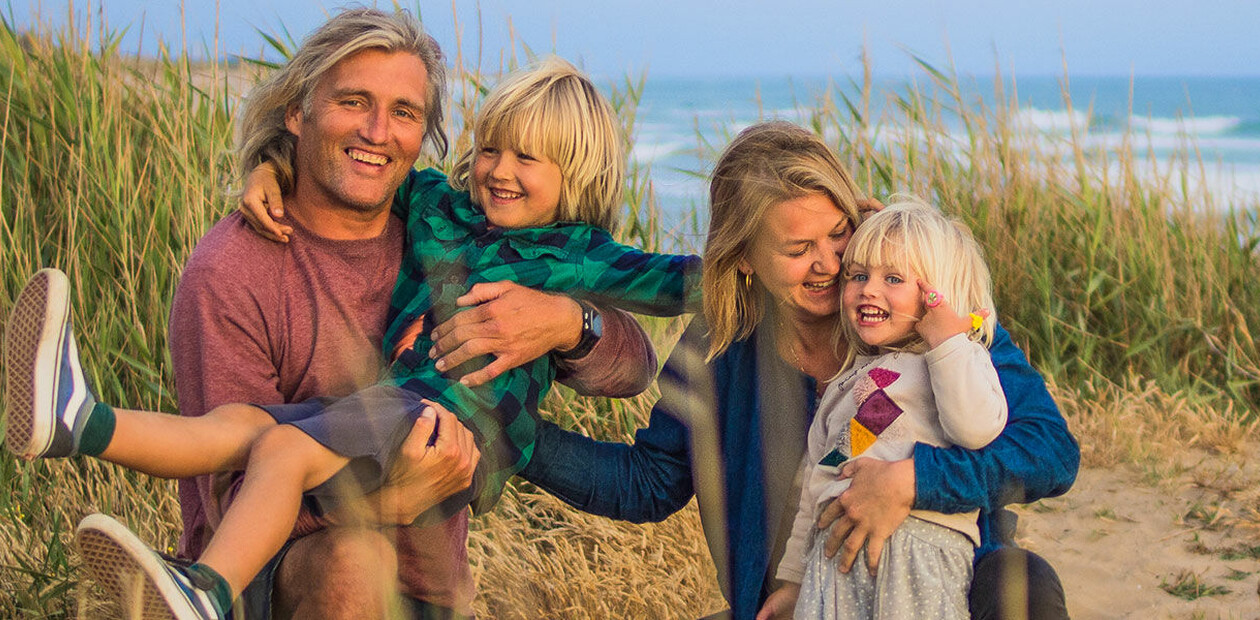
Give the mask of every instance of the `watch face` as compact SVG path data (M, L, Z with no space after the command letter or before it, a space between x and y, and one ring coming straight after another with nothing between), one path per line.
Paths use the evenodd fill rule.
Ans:
M602 316L599 312L595 311L591 327L592 334L597 338L602 337Z

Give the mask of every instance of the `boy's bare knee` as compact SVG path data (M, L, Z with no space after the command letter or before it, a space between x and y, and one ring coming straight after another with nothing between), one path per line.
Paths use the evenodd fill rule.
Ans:
M347 618L382 617L397 593L397 554L391 541L379 531L354 528L329 528L296 541L278 569L274 599L278 610L297 617Z
M274 419L266 411L254 405L238 403L232 403L217 406L205 414L206 419L226 420L240 424L249 424L264 429L277 425Z

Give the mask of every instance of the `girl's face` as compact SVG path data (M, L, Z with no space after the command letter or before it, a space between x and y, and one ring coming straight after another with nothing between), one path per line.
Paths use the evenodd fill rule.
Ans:
M474 198L484 211L491 226L512 229L542 226L556 222L563 179L559 166L546 157L539 154L521 153L509 148L498 148L492 145L481 145L475 157L471 176Z
M871 346L881 347L892 346L907 340L914 334L915 325L925 312L923 295L918 286L918 276L912 272L888 265L868 266L854 263L846 268L843 301L846 318L864 343Z
M810 194L777 204L768 210L758 232L739 266L741 273L754 275L786 312L788 317L809 322L836 316L841 310L840 289L841 257L854 230L844 213L823 194Z

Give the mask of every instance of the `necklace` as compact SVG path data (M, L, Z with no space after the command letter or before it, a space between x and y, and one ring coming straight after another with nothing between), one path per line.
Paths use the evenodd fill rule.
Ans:
M805 368L799 355L795 347L794 339L788 330L781 316L776 314L775 319L780 337L787 342L789 350L794 360L796 369L804 374L809 375Z
M789 345L789 349L792 354L795 361L796 367L803 373L808 375L809 374L806 370L802 361L799 355L796 350L794 343L789 339L788 343Z

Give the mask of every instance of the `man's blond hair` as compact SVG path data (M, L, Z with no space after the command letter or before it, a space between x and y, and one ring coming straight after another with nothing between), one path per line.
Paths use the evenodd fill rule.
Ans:
M237 176L242 183L254 168L264 162L271 162L276 168L278 181L282 192L289 193L294 187L296 138L285 126L286 114L297 105L307 115L310 111L312 94L317 84L337 63L358 52L370 49L413 54L421 60L427 72L424 141L434 147L439 158L445 155L449 143L443 127L446 74L442 53L437 43L410 14L402 10L391 13L362 8L342 11L307 37L289 62L252 90L244 100L238 134L236 153Z

